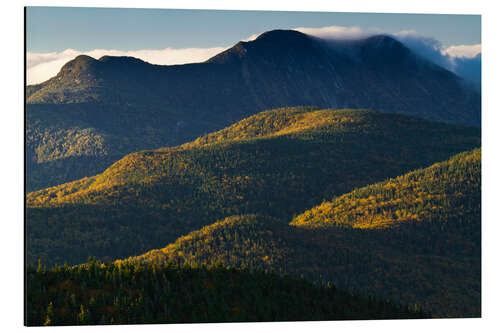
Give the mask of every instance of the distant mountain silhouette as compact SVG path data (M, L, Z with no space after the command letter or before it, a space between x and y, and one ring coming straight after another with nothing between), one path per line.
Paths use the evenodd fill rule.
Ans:
M27 129L28 191L58 184L101 172L114 161L129 152L183 143L263 110L282 106L311 105L336 108L367 108L453 123L480 125L480 95L466 86L460 77L416 55L401 43L388 36L374 36L366 39L329 42L295 31L275 30L262 34L252 42L241 42L203 63L169 66L152 65L135 58L106 56L97 60L87 56L79 56L66 64L56 76L43 83L27 87Z

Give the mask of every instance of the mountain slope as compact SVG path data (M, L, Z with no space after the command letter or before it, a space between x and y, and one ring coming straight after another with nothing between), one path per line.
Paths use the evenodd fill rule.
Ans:
M151 149L184 143L201 135L227 126L250 115L275 107L302 105L337 108L365 108L412 115L433 120L476 125L480 125L480 95L466 87L461 79L452 73L416 56L402 44L387 36L377 36L355 41L326 42L295 31L276 31L266 32L254 41L241 42L204 63L170 66L151 65L138 59L123 57L103 57L97 60L87 56L80 56L67 63L55 77L43 83L26 87L27 105L27 159L30 164L27 181L29 191L97 174L125 154L142 149ZM67 134L75 129L92 134L84 137L85 144L76 140L64 140ZM94 143L92 133L99 133L103 140ZM106 147L103 152L99 145Z
M27 326L131 324L264 321L334 320L417 318L427 318L425 314L406 310L390 303L351 295L327 286L316 286L302 280L255 271L228 269L220 265L200 268L180 267L169 265L160 267L154 266L99 264L95 262L75 267L59 267L49 270L28 268L27 279Z
M338 288L376 297L407 305L415 304L436 316L478 317L481 313L481 226L480 149L454 156L450 160L345 194L297 216L289 226L271 217L259 215L233 216L188 234L163 248L118 262L140 262L161 264L170 261L192 265L211 264L219 261L230 266L269 269L277 272L304 276L311 281L332 281ZM402 213L394 213L392 221L382 221L378 215L386 219L391 209ZM388 197L394 206L388 204ZM371 217L367 224L367 216Z
M27 194L27 245L28 261L33 263L39 258L48 263L82 263L90 254L108 260L135 255L162 246L191 231L231 215L262 213L288 222L292 217L336 195L445 159L458 152L480 146L480 130L476 128L442 124L398 115L359 110L313 110L309 108L277 109L252 117L227 129L182 146L130 154L99 175ZM247 128L246 132L239 129L243 126Z
M313 228L324 228L340 225L364 229L395 228L404 223L428 223L432 221L459 220L464 216L479 216L481 207L481 149L476 149L469 153L460 154L443 163L438 163L423 170L418 170L385 182L361 188L327 202L304 213L294 219L293 224L300 227ZM475 224L470 227L475 227L478 221L469 221ZM480 228L474 230L480 233Z

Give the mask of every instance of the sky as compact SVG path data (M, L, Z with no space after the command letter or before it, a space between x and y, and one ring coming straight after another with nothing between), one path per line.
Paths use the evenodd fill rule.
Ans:
M474 59L476 68L481 47L481 17L476 15L396 14L316 12L242 11L101 8L56 7L27 7L26 18L27 76L29 84L40 83L54 76L65 63L80 54L86 54L96 58L106 55L121 55L134 56L155 64L168 65L203 61L242 40L251 40L263 32L275 29L293 29L322 38L356 38L381 33L393 35L416 51L449 69L470 74L469 59Z

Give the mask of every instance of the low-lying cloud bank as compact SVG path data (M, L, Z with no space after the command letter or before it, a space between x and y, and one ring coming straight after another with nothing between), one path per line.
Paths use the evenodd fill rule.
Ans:
M469 45L457 45L444 47L441 42L431 37L422 36L413 31L403 31L393 35L400 41L416 53L451 71L473 83L475 87L481 88L481 44Z
M86 52L70 49L61 52L45 53L27 53L27 84L34 84L40 83L56 75L64 64L79 55L84 54L96 58L106 55L117 56L130 56L138 58L153 64L168 65L192 63L204 61L228 48L229 47L213 47L211 48L188 48L180 49L168 48L160 50L145 50L127 51L96 49ZM414 31L402 31L394 34L390 34L418 54L472 82L476 87L480 88L481 80L481 44L471 45L453 45L445 48L442 43L435 38L423 36ZM292 29L323 39L351 39L364 38L372 35L384 33L384 31L377 29L365 30L356 26L328 26L317 28L300 27ZM251 41L258 37L256 33L243 41Z
M160 50L145 50L127 51L99 49L88 51L81 51L70 49L65 50L61 52L43 53L27 53L27 62L26 66L27 72L27 84L35 84L43 82L56 75L64 64L73 59L77 56L83 54L90 56L97 59L105 55L116 56L128 56L138 58L153 64L164 65L172 65L201 62L207 60L213 56L227 49L227 47L215 47L211 48L186 48L180 49L168 48Z
M351 26L347 27L343 26L326 26L324 27L314 28L300 27L292 29L303 33L323 39L333 39L337 40L342 39L357 39L364 38L368 37L372 35L383 33L383 31L376 29L364 30L357 26Z
M481 44L469 45L454 45L447 47L443 46L442 42L432 37L423 36L412 30L405 30L397 33L389 34L394 37L421 56L457 74L472 83L479 89L481 85ZM350 39L365 38L373 35L386 33L384 31L377 29L364 30L359 27L328 26L317 28L308 28L302 27L293 29L309 35L328 40Z

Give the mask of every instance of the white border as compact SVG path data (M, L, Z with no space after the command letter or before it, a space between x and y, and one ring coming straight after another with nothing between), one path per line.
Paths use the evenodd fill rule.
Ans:
M23 206L23 76L23 5L152 8L235 9L352 12L482 14L483 58L483 250L483 319L423 320L399 321L314 322L190 325L168 325L72 327L71 330L96 330L133 332L138 329L156 331L170 330L176 332L198 331L211 332L253 332L257 330L285 330L289 332L300 332L306 330L317 332L330 332L334 330L354 332L407 332L438 331L469 332L474 331L489 332L500 326L498 318L500 305L499 288L500 279L497 259L499 230L496 206L500 184L498 174L500 170L498 141L500 108L498 104L497 82L500 77L498 69L498 35L500 18L494 1L475 0L469 2L424 0L409 2L383 0L373 1L329 1L311 0L299 2L281 1L263 1L241 2L213 0L209 2L189 0L182 1L118 0L90 0L83 2L72 0L4 2L1 12L2 77L0 81L2 96L1 114L2 172L3 183L0 199L3 208L1 240L2 248L2 274L0 294L0 325L10 331L27 329L22 326L23 312L23 222L22 218ZM36 331L41 328L29 328Z

